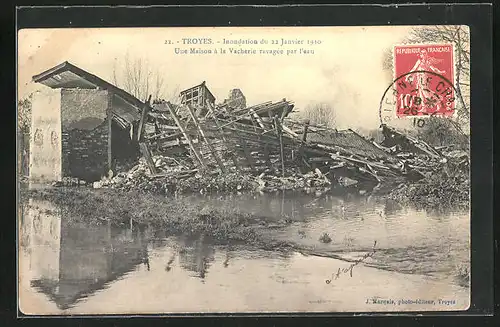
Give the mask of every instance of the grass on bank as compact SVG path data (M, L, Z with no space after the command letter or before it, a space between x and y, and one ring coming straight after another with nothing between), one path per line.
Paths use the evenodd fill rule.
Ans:
M414 183L405 184L389 193L388 198L395 201L403 205L410 205L418 209L422 209L438 211L461 210L465 210L469 209L470 203L470 180L468 176L464 174L456 176L444 176L439 174L435 174L418 182Z
M235 208L222 206L215 207L199 204L195 204L184 198L180 197L175 199L135 192L122 192L118 190L110 189L70 188L52 188L48 189L29 190L23 191L21 198L25 205L28 198L50 201L56 205L68 223L84 221L88 224L100 225L109 222L119 224L127 223L132 219L135 223L146 224L175 233L202 233L220 239L252 240L256 237L252 229L248 228L250 224L261 222L260 218L242 212Z

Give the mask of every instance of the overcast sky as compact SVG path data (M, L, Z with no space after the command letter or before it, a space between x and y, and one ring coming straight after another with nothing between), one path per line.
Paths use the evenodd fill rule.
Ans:
M241 88L249 105L285 98L294 101L298 110L314 102L325 102L334 106L338 128L354 127L377 128L379 124L378 115L379 103L384 91L391 82L392 72L383 71L383 53L406 38L411 27L399 26L381 27L335 27L245 28L158 28L56 29L20 30L18 37L18 90L20 98L45 87L31 81L32 76L63 62L68 61L106 80L111 82L114 61L118 63L118 70L127 52L130 58L142 58L162 73L165 79L165 94L170 94L176 89L184 89L204 81L219 101L224 100L231 88ZM304 55L284 55L274 56L265 54L247 55L230 54L222 55L175 55L174 48L187 48L182 43L182 39L192 37L210 38L215 42L222 42L222 38L233 39L279 40L283 39L320 40L321 44L312 46L304 45L285 46L259 45L224 46L224 48L264 49L312 49L316 53ZM220 48L221 44L216 44L204 48ZM171 40L173 44L165 44L165 40Z

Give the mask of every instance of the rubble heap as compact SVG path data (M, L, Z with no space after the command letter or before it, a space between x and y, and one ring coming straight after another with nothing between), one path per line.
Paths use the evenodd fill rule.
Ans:
M327 188L337 185L349 186L356 185L396 185L409 181L418 181L442 168L448 159L442 152L417 139L409 137L393 129L383 126L384 142L379 144L360 135L352 130L337 130L287 118L294 108L293 103L285 99L275 102L267 102L248 107L240 90L233 90L228 101L215 106L215 98L203 83L183 93L181 105L165 101L157 102L151 106L146 102L133 134L139 144L142 157L138 164L127 172L119 172L116 176L94 183L95 187L141 188L180 189L207 190L213 188L210 183L221 184L214 189L226 189L226 180L250 175L246 186L234 184L236 190L251 188L263 191L278 189L302 189L314 186ZM198 186L191 187L183 180Z

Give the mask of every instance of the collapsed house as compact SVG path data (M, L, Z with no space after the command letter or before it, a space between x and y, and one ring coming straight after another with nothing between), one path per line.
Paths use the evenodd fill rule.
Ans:
M331 178L348 177L361 182L370 182L376 184L386 181L404 179L407 172L397 158L352 130L339 131L324 127L312 125L308 122L298 122L287 118L294 108L293 103L285 99L275 102L268 102L242 108L228 107L226 101L217 106L210 96L201 102L198 98L195 104L182 102L178 105L165 101L144 109L143 118L138 129L148 131L138 136L143 142L145 158L152 177L159 177L174 173L180 175L201 172L213 174L239 171L258 175L263 173L284 176L318 170ZM183 171L172 171L168 165L166 171L157 166L166 166L153 159L159 156L170 158L182 153L192 160L183 164L187 168ZM212 95L204 82L196 88L205 88L200 94Z
M383 126L385 141L381 144L365 138L352 130L339 130L292 120L288 116L294 109L294 103L286 99L247 106L245 97L239 89L230 90L229 98L217 104L215 97L204 82L180 92L180 103L159 100L143 102L125 91L69 63L65 62L33 77L34 81L45 85L55 91L38 93L33 103L33 139L31 179L60 180L64 177L74 177L88 181L94 181L126 171L141 158L146 163L150 179L171 176L181 178L197 174L218 174L232 172L243 172L255 175L268 174L282 177L314 171L333 181L346 177L362 183L394 183L424 177L393 152L395 145L406 151L417 151L440 158L441 154L430 146Z

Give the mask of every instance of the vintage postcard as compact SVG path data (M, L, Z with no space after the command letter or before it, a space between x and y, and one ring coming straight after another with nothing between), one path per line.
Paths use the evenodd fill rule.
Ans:
M18 306L24 315L322 312L416 312L468 310L470 303L470 70L469 27L460 25L429 26L110 28L21 29L18 34L18 161L20 196L18 223Z

